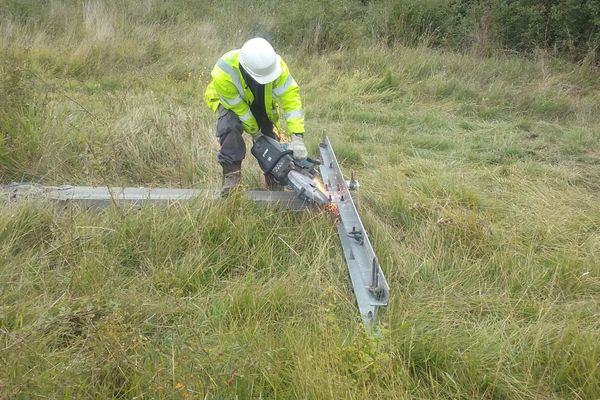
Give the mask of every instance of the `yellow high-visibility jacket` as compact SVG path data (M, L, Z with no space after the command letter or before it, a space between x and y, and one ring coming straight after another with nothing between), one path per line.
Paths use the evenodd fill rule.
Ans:
M239 59L240 49L227 52L218 60L211 73L212 79L205 92L204 98L205 102L213 111L217 111L219 104L228 109L232 110L240 119L245 131L251 134L256 134L259 130L259 126L250 109L250 105L254 100L254 96L241 75ZM282 71L281 75L274 81L265 85L264 95L265 99L265 108L268 118L280 129L277 108L278 103L282 110L287 124L288 134L304 134L304 114L300 98L298 86L284 61L278 56Z

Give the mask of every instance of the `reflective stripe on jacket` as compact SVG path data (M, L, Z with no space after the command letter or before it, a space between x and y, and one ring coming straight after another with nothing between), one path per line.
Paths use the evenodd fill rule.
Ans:
M205 92L204 98L205 102L216 113L219 104L228 109L232 110L240 118L245 131L251 134L257 133L259 129L257 122L252 113L249 106L254 100L254 96L242 76L240 69L239 59L240 49L228 52L219 59L211 72L212 80ZM300 98L298 86L288 69L284 61L278 56L282 71L281 75L274 81L265 85L265 109L270 120L279 128L278 122L277 103L283 111L289 134L304 134L304 114Z

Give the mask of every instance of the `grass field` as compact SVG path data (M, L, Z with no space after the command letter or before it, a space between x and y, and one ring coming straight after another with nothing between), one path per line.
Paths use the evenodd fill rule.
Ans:
M490 58L429 48L380 45L367 38L351 46L322 50L315 46L324 36L299 28L297 45L282 43L278 48L299 83L306 110L309 151L315 156L322 131L329 134L345 172L356 171L361 183L361 211L391 288L390 306L381 314L381 335L366 334L356 310L334 225L326 213L293 214L259 207L238 196L219 202L204 201L164 208L94 213L57 209L44 202L0 203L0 398L323 398L598 399L600 388L600 72L590 64L569 64L543 52L530 56L496 54ZM217 188L220 180L213 116L200 100L213 64L221 54L260 32L276 42L296 28L282 22L270 3L243 3L246 18L240 20L237 2L146 1L8 2L0 7L0 183L28 181L46 184L130 185ZM261 187L262 177L254 160L244 162L244 185Z

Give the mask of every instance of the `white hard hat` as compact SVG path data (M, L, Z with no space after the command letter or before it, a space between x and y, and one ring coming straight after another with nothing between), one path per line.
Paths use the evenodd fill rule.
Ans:
M262 38L258 37L249 40L242 46L240 54L240 63L246 72L255 80L261 84L266 84L271 82L278 78L281 74L281 67L278 56L269 42Z

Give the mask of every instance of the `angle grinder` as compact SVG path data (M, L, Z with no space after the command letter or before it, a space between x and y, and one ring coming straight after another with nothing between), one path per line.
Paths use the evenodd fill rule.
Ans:
M300 198L314 202L319 205L324 205L330 203L329 196L319 189L317 182L319 178L319 174L316 168L319 164L319 161L308 158L301 160L297 160L293 158L293 152L287 149L279 142L275 139L261 134L255 139L251 152L258 162L260 167L266 175L271 177L280 185L287 186L296 192Z

